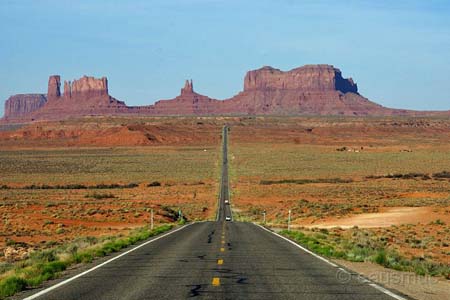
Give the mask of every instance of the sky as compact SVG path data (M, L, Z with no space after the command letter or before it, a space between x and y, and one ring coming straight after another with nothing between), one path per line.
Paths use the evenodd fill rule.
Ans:
M149 0L124 1L64 0L0 0L0 115L3 115L4 101L11 95L21 93L46 93L48 76L57 73L65 80L73 80L84 76L108 77L110 94L130 105L153 104L156 100L173 98L178 94L186 79L193 79L195 91L219 99L229 98L242 90L245 73L249 70L269 65L286 71L307 64L330 64L340 69L345 77L352 77L358 84L360 93L371 100L388 107L424 110L450 110L450 1L432 0L327 1L323 0Z

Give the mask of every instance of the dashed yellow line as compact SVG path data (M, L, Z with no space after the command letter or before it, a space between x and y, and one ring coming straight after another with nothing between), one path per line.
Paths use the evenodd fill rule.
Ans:
M214 277L212 281L212 285L215 286L220 286L220 278L216 277Z
M223 252L225 251L225 248L221 247L223 248L220 248L220 251Z
M218 259L217 263L218 265L222 265L223 263L223 259Z
M222 240L221 243L224 244L225 244L225 240Z

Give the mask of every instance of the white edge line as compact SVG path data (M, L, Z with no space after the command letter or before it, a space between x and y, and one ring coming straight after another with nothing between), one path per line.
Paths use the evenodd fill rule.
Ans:
M307 249L298 244L291 240L285 237L262 226L254 223L254 224L258 226L264 230L273 234L287 241L293 245L312 255L317 258L327 263L332 266L337 268L339 266L326 259Z
M264 227L258 224L254 223L253 224L261 228L266 231L271 233L287 241L297 247L330 265L344 271L344 272L349 273L344 269L342 268L330 261L326 259L307 249L293 241L283 236ZM407 299L396 294L381 286L366 279L364 282L367 283L372 287L385 294L394 298L398 300L407 300Z
M127 251L108 260L94 267L74 276L63 281L50 287L30 296L23 299L24 300L30 300L35 299L53 290L70 282L91 272L107 264L140 248L146 245L165 237L185 228L195 223L191 223L184 226L164 234L141 244Z
M396 299L401 300L407 300L407 299L396 294L392 292L387 289L382 287L375 283L369 283L369 285L378 290Z

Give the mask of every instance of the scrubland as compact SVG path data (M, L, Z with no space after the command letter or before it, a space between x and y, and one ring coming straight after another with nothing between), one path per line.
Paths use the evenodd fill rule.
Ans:
M441 119L369 118L261 118L247 119L239 125L232 127L230 137L230 154L232 197L235 215L242 220L262 223L265 215L266 225L281 230L286 235L327 256L355 261L372 261L391 268L450 278L450 172L450 121ZM291 213L291 232L287 231L289 209Z

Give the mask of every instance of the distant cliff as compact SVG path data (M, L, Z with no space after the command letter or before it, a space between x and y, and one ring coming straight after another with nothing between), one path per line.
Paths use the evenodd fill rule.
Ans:
M257 70L249 71L245 77L244 82L244 91L255 90L296 90L308 92L317 92L336 91L357 93L357 86L352 79L346 79L342 78L341 71L329 65L308 65L286 72L267 66Z
M5 113L4 117L8 119L12 119L21 118L40 108L46 104L47 100L46 95L42 94L19 94L10 97L6 100L5 105Z
M350 115L354 116L377 115L450 115L450 111L438 112L424 112L386 108L365 98L358 93L358 87L352 78L343 78L341 71L330 65L308 65L287 71L283 71L267 66L247 72L244 81L244 90L230 99L218 100L196 93L194 89L192 80L186 81L179 96L172 99L156 101L154 105L140 106L129 106L109 95L108 86L108 81L106 77L98 78L84 76L78 80L64 81L64 90L61 94L61 80L59 75L53 75L49 77L47 95L37 94L25 94L12 96L5 103L5 115L2 122L25 122L35 120L51 120L90 115L243 115L267 115L271 114L284 115Z

